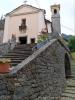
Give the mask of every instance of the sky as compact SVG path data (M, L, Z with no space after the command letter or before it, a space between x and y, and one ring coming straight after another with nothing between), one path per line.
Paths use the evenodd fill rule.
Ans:
M75 0L27 0L27 4L34 5L32 6L39 7L46 10L46 18L50 20L51 20L51 13L50 6L54 4L60 4L61 8L60 10L61 22L61 32L67 34L75 35ZM23 1L25 0L0 0L0 16L2 16L2 13L4 15L9 12L16 8L25 2Z

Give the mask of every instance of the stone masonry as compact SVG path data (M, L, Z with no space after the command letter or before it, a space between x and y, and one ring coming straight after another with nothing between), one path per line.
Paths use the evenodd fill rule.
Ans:
M14 69L16 70L15 73L13 69L12 73L11 71L10 74L0 75L0 100L60 100L61 93L63 92L66 84L65 73L65 61L64 61L66 50L60 43L58 40L56 40L49 44L50 43L48 43L38 50L33 53L28 59L33 59L28 62L28 63L24 65L20 68L20 66L18 71L17 67L15 68Z

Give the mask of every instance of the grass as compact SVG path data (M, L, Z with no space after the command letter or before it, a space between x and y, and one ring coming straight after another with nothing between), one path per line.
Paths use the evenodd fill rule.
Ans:
M75 77L75 52L73 52L71 53L72 57L71 66L72 75L74 75Z
M71 54L74 61L75 61L75 52L72 52Z

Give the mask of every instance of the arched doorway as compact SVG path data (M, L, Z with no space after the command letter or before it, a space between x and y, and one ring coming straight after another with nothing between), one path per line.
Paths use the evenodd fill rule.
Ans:
M65 74L66 78L70 78L71 76L71 68L70 59L67 53L65 55Z

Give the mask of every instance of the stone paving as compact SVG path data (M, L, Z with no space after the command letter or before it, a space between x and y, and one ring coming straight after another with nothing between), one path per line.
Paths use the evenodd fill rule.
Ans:
M61 100L75 100L75 61L72 61L72 65L71 69L72 73L72 78L67 80L67 86L64 93L62 95Z

